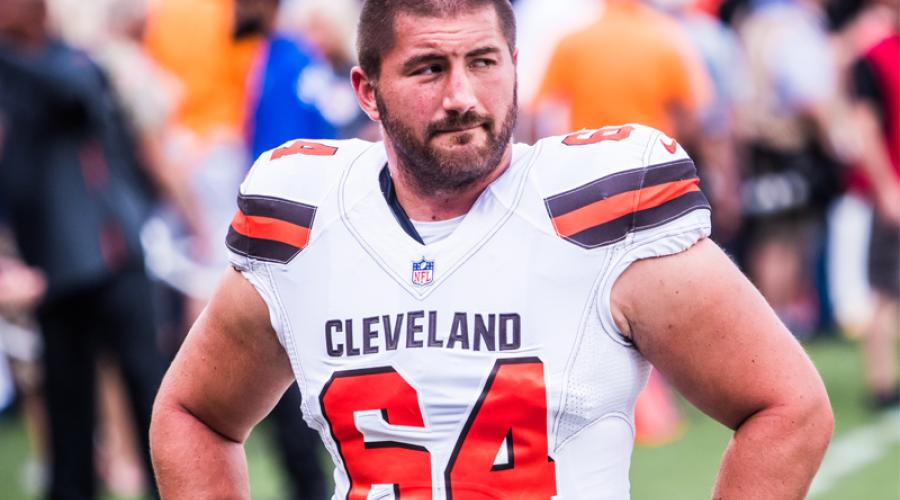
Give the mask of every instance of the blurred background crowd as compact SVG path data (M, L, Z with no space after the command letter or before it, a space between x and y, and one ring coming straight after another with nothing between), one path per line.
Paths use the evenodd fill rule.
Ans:
M34 490L58 498L91 498L101 489L131 496L150 489L146 434L152 401L165 368L227 264L223 240L235 208L236 189L256 156L293 138L379 138L379 129L358 110L348 76L355 59L354 36L359 0L0 0L0 410L26 421L33 459L22 467ZM858 401L880 409L898 405L897 338L900 334L900 233L900 50L897 0L518 0L519 97L522 114L516 135L518 143L579 129L640 122L660 129L683 145L695 160L713 207L713 238L730 252L798 339L837 334L858 340L869 392ZM293 390L272 413L275 443L297 498L325 498L327 486L315 441L298 416L300 394ZM677 409L667 408L665 382L653 378L647 391L658 395L638 417L639 442L662 443L677 435Z

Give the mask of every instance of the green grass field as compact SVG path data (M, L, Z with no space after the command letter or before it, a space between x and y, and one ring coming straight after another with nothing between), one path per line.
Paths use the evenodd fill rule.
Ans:
M821 372L829 391L836 417L835 439L808 498L819 500L900 500L900 411L874 413L866 407L861 361L855 345L851 342L836 340L823 340L809 343L806 347ZM635 451L632 469L632 498L678 500L709 498L719 459L729 437L729 431L686 405L688 425L684 437L674 444L657 448L639 448ZM33 498L23 490L22 470L29 453L22 423L13 417L0 421L0 499L16 500ZM266 436L267 428L263 427L254 431L247 448L254 499L273 500L284 498L281 478Z

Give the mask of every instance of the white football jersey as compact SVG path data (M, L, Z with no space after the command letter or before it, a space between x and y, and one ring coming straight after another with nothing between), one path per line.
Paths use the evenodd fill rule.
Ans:
M335 499L628 499L629 465L634 437L633 406L651 367L618 330L611 315L610 296L614 281L634 260L682 252L710 233L709 205L700 191L694 165L675 141L654 130L634 124L545 139L532 146L514 145L511 165L481 196L451 235L431 245L422 245L403 230L382 193L378 178L387 161L384 144L359 141L295 141L261 156L243 184L228 239L233 264L255 286L267 305L275 332L289 357L303 397L302 418L320 434L334 462Z

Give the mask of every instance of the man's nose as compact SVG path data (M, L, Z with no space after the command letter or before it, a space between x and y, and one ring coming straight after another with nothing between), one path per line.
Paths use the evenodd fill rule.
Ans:
M474 83L467 71L463 68L453 68L447 81L444 99L442 104L445 111L450 112L456 112L463 114L477 106Z

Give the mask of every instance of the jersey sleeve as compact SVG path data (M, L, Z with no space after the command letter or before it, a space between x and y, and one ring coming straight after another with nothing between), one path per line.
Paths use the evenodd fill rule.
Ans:
M252 284L268 306L271 323L283 345L285 327L280 296L273 279L274 273L283 272L315 239L314 228L327 225L319 209L340 177L345 167L358 153L363 141L314 141L296 140L262 154L256 161L241 185L237 198L237 210L231 222L226 239L230 264Z
M638 260L670 255L686 250L711 232L710 205L699 187L700 180L693 161L677 142L655 129L637 124L628 124L595 130L583 130L564 137L548 138L541 142L541 157L536 176L541 192L550 195L543 200L554 232L568 242L597 255L599 264L597 306L606 331L618 341L625 342L611 318L610 295L613 284L629 265Z
M647 165L641 169L639 187L631 198L634 207L627 235L615 248L604 286L599 294L601 319L607 332L612 332L618 341L627 342L612 317L611 298L612 287L624 271L635 261L676 254L685 251L711 234L711 216L710 205L699 187L699 177L693 162L681 146L674 140L656 131L651 136L648 152Z

